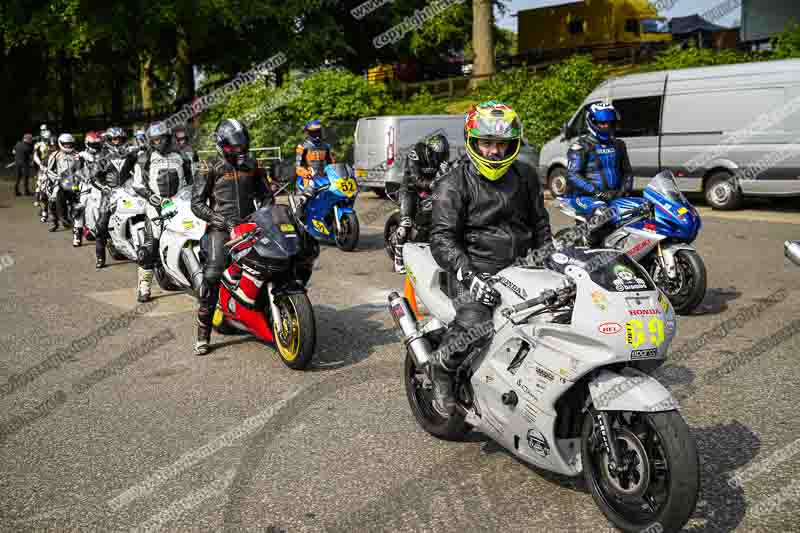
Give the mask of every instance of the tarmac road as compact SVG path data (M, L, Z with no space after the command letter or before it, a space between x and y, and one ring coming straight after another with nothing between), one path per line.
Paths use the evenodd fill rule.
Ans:
M245 336L213 336L214 351L203 359L192 355L196 304L187 295L156 291L154 305L141 309L135 303L135 264L115 262L100 272L94 271L93 242L73 250L67 230L52 234L39 222L28 199L0 201L0 312L0 520L3 531L90 529L99 531L172 529L287 531L612 531L580 479L567 479L526 466L477 432L466 443L439 442L416 426L402 386L403 351L385 309L386 294L401 287L402 278L392 273L382 246L382 225L390 209L368 192L358 199L362 236L358 249L348 254L325 245L310 288L318 328L318 362L306 373L286 369L272 349ZM784 299L764 305L758 316L678 360L663 371L673 392L687 396L680 402L701 454L702 493L688 531L787 531L800 529L800 443L798 337L735 357L773 337L800 315L800 270L783 259L783 240L800 237L800 214L747 211L720 215L703 210L704 228L696 244L708 268L709 291L698 315L679 318L676 347L707 333L782 287L788 290ZM735 473L748 473L740 489L727 483ZM729 360L728 373L707 373ZM568 223L551 208L555 226Z

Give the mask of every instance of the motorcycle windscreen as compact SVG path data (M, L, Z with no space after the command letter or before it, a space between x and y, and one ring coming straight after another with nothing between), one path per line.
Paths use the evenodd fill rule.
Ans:
M271 204L260 209L254 213L253 220L261 231L261 236L253 247L259 255L266 258L287 259L297 254L299 247L299 237L288 207L283 205Z
M611 254L606 254L598 264L591 264L592 268L588 269L590 277L596 284L609 291L622 292L655 291L656 287L650 277L642 266L625 254L620 254L615 257Z
M688 205L689 203L678 187L674 174L671 171L667 170L656 175L645 188L645 192L649 190L668 200L679 204Z
M335 164L330 164L325 167L325 172L328 177L332 182L337 179L342 178L349 177L353 177L352 169L349 165L342 163L333 163Z

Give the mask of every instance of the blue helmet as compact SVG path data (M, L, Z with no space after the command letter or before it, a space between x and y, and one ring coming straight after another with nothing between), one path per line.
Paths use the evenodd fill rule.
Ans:
M321 130L322 128L320 120L312 120L307 122L304 126L304 132L306 132L308 136L318 140L321 136Z
M596 102L589 105L586 114L586 122L589 132L596 138L602 141L608 141L614 139L615 135L615 128L616 124L621 118L617 110L610 103L600 102ZM602 122L610 123L608 129L603 130L597 126Z

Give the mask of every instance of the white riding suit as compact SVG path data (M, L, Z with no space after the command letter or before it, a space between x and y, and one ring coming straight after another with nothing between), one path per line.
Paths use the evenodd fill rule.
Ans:
M79 157L82 162L80 176L80 200L76 212L74 228L82 230L85 225L85 212L89 198L93 194L101 194L92 186L91 181L94 174L99 168L100 162L108 156L106 149L100 149L94 154L86 150L79 152Z
M192 162L178 151L170 151L164 155L154 150L140 153L134 168L133 187L136 192L147 201L144 242L142 246L137 252L139 267L139 292L149 294L153 273L158 257L158 241L161 235L163 223L154 219L160 216L161 207L155 207L152 203L170 199L182 188L192 183Z

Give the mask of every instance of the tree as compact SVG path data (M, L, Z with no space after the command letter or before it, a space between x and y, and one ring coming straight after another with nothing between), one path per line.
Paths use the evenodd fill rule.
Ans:
M495 62L493 36L493 5L491 0L473 0L473 17L472 42L474 53L473 69L472 73L473 77L470 83L471 88L475 88L482 81L495 74Z

